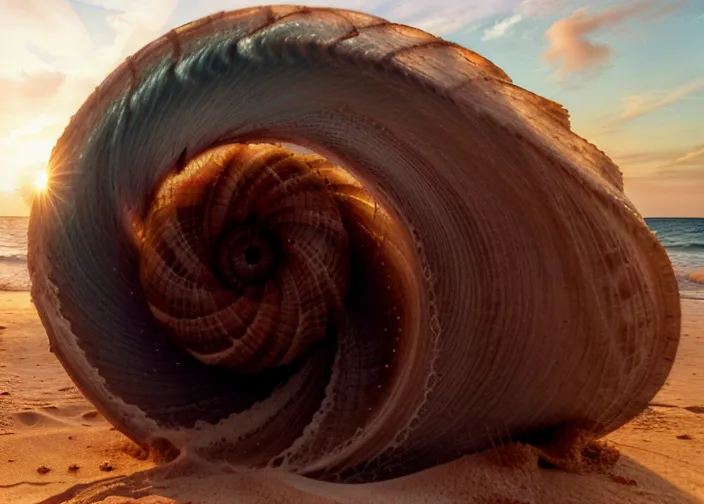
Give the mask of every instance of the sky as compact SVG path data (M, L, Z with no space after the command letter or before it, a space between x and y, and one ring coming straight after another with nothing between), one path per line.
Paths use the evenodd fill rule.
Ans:
M626 193L644 216L704 217L704 0L302 0L306 5L340 7L363 11L425 30L476 51L500 66L518 85L563 104L571 113L573 130L607 153L620 167L624 175ZM88 94L126 57L170 29L208 14L257 5L249 0L0 0L0 207L0 215L28 215L27 194L37 179L43 179L52 146Z

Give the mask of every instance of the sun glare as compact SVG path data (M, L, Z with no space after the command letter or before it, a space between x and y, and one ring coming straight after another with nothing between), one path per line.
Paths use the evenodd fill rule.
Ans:
M33 184L34 190L37 192L42 192L46 191L48 184L48 174L44 171L37 173L34 179Z

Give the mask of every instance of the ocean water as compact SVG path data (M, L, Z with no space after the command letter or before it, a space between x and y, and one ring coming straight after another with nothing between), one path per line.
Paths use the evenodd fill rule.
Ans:
M672 263L678 280L681 297L704 300L704 284L696 283L689 279L689 275L695 271L704 269L704 218L647 218L646 221L651 230L655 231L660 242L665 248Z
M0 291L22 291L29 290L30 284L26 263L28 217L0 217Z
M682 298L699 299L704 300L704 284L695 283L689 279L689 275L696 270L704 269L704 218L649 218L645 220L651 229L656 232L658 238L666 249L677 275ZM27 234L28 219L24 217L0 217L0 291L22 291L29 290L30 284L26 266Z

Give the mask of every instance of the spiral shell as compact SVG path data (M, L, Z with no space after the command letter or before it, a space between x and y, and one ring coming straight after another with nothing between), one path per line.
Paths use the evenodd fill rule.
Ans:
M151 310L170 336L204 364L223 365L244 372L255 372L289 363L314 342L324 338L330 325L342 312L349 279L348 238L335 199L318 173L333 168L319 156L301 156L273 146L251 146L237 145L197 163L193 169L163 185L140 234L141 281Z
M267 6L213 15L170 32L129 58L91 96L74 117L51 154L49 193L35 201L30 222L29 264L35 302L57 356L80 389L117 428L145 447L245 468L274 468L326 479L361 481L393 477L445 462L505 439L530 440L569 426L604 435L637 415L665 382L678 345L680 316L677 286L667 255L624 194L619 170L601 151L571 132L565 109L512 84L504 72L477 54L418 30L357 12L289 6ZM296 154L263 142L288 142L314 151L325 158Z

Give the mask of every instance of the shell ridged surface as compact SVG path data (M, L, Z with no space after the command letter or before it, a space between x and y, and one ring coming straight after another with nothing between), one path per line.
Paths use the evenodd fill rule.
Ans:
M57 356L80 389L115 426L143 446L243 468L275 468L330 480L362 481L399 476L448 461L504 440L537 439L568 426L603 436L639 414L664 383L676 354L680 323L678 287L666 253L624 194L620 171L601 151L570 131L568 114L559 105L514 85L502 70L477 54L416 29L353 11L272 5L218 14L176 29L142 49L111 74L78 111L52 151L49 193L35 201L31 216L28 259L34 300ZM275 142L292 143L320 154L295 154Z

